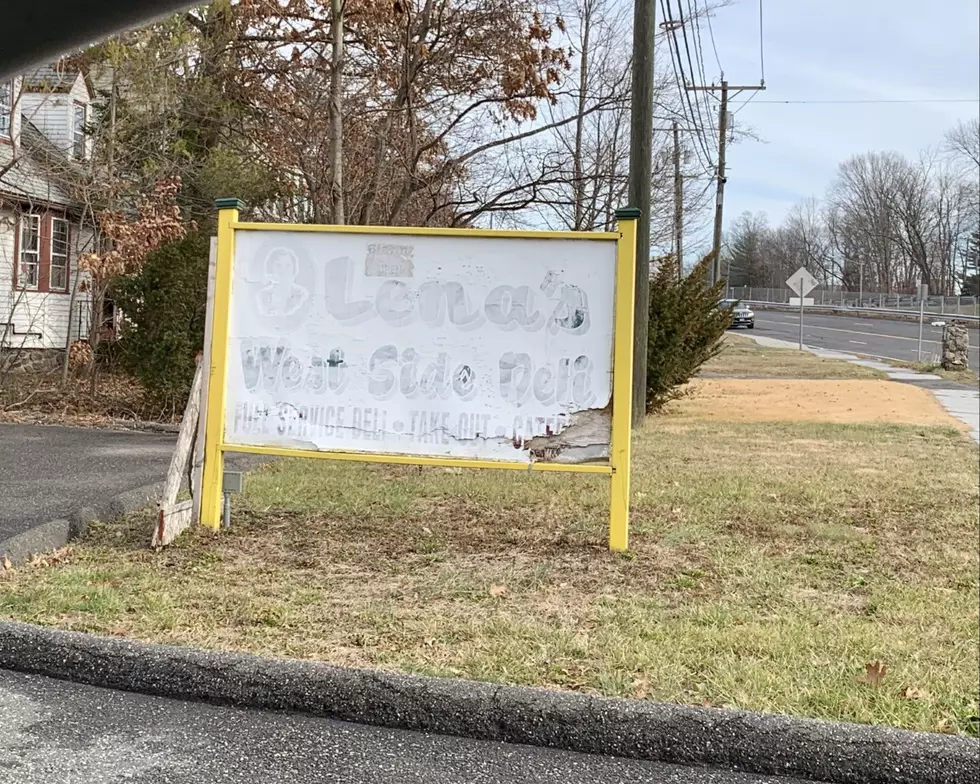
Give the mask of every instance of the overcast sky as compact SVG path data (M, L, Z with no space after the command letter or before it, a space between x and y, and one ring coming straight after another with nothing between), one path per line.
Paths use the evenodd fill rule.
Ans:
M734 117L738 126L752 126L764 142L744 141L729 148L725 225L745 210L766 212L774 226L794 203L810 195L822 196L833 178L837 164L849 156L871 150L894 150L914 158L920 149L941 142L945 130L960 120L977 116L979 103L825 104L772 104L763 101L953 98L980 98L980 2L976 0L935 0L925 3L908 0L763 0L766 89ZM757 84L760 77L758 0L739 0L735 5L718 10L712 21L720 62L730 83ZM717 78L717 66L706 34L702 40L708 78ZM733 103L733 109L753 94L746 92Z

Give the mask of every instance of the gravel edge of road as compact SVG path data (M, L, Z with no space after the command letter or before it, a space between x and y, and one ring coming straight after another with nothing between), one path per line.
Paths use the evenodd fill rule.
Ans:
M139 693L248 708L297 712L354 723L693 766L726 768L766 775L780 774L835 784L948 784L977 781L980 776L980 743L976 739L729 710L607 698L569 692L340 667L313 661L262 658L248 654L213 652L64 631L0 620L0 668Z

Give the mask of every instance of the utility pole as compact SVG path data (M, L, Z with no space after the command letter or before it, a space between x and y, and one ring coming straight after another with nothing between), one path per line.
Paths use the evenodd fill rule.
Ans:
M646 379L649 321L649 247L651 196L654 54L656 27L655 1L651 0L634 1L633 56L632 62L629 179L629 206L638 208L640 212L637 228L634 304L634 337L632 365L633 375L632 383L633 403L632 419L634 426L641 423L646 411Z
M721 238L723 223L723 209L725 185L727 181L726 172L726 153L728 129L728 102L730 89L735 92L765 90L764 82L754 86L741 85L731 86L723 79L720 86L711 85L687 86L687 90L712 92L720 91L721 95L719 111L719 138L715 214L714 219L712 252L714 257L712 266L711 283L717 283L721 278Z
M719 113L719 136L716 199L713 233L713 257L711 283L717 283L721 278L721 239L723 223L723 212L724 194L726 179L726 153L727 131L728 82L723 80L721 84L721 97Z
M674 176L674 235L675 253L679 279L683 277L683 181L681 173L681 155L678 124L675 120L672 125L674 147L673 152Z

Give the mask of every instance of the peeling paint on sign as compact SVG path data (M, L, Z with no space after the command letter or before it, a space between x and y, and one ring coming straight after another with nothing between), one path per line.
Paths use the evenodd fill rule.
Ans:
M249 231L237 235L229 339L226 442L232 444L506 460L573 463L607 458L609 451L616 243L612 242L444 236L400 236Z

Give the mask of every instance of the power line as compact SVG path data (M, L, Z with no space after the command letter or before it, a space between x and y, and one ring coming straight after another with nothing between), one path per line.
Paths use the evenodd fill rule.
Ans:
M706 125L699 109L696 113L687 88L679 45L676 34L676 27L679 22L673 18L670 0L660 0L661 8L666 20L664 25L669 34L668 47L671 54L671 62L681 99L682 107L686 101L690 123L697 128L702 128ZM709 176L715 176L714 163L702 130L695 134L697 142L695 149L699 162Z
M660 25L667 33L667 50L670 54L670 66L674 73L674 79L677 84L677 90L681 103L681 116L690 121L701 148L695 145L694 150L700 164L708 175L712 175L710 164L710 155L706 166L703 159L704 142L701 136L700 127L689 97L685 88L686 82L683 66L680 61L680 51L677 47L677 41L673 34L674 27L677 23L668 11L667 6L668 0L660 0L660 11L665 21ZM685 112L685 102L688 106Z
M691 76L691 83L704 83L703 68L696 77L694 63L692 59L687 28L687 19L685 21L682 0L678 0L678 19L683 39L686 56ZM695 96L695 104L698 110L699 124L703 126L708 124L706 117L710 117L710 107L706 105L707 96ZM671 17L673 17L670 0L667 0L668 10L671 10ZM674 34L676 42L676 29ZM703 111L707 112L706 116Z
M732 115L736 115L752 102L759 93L761 91L757 90L744 100L734 112L732 112ZM760 100L759 103L763 103Z
M767 100L757 101L758 104L905 104L928 103L980 103L980 98L940 98L932 99L924 98L922 99L834 99L824 100L820 99L786 100Z
M688 0L688 19L693 19L695 27L695 50L699 66L699 80L702 84L706 82L706 71L704 63L703 49L701 39L701 32L696 1L692 9L692 0ZM704 93L703 99L706 113L709 118L711 115L711 107L708 94ZM682 23L686 24L686 20L682 19Z
M665 18L664 26L668 33L668 49L670 53L672 67L680 96L683 111L683 107L686 101L689 117L686 117L697 130L694 135L698 143L694 148L699 163L708 175L714 177L714 164L706 143L703 130L704 125L703 120L699 124L699 113L695 113L690 97L684 72L677 39L674 33L676 21L670 12L670 0L660 0L661 10Z
M695 27L695 49L697 56L699 72L699 78L702 82L706 81L706 71L704 63L703 50L701 39L701 32L696 2L692 4L692 0L688 0L688 19L693 19Z
M708 6L707 0L705 0L705 16L707 21L710 38L714 55L720 74L720 78L723 78L724 74L724 70L720 62L711 20L711 12Z
M733 115L737 114L741 111L757 97L760 93L760 91L753 91L750 97L740 104L738 108L734 110Z

